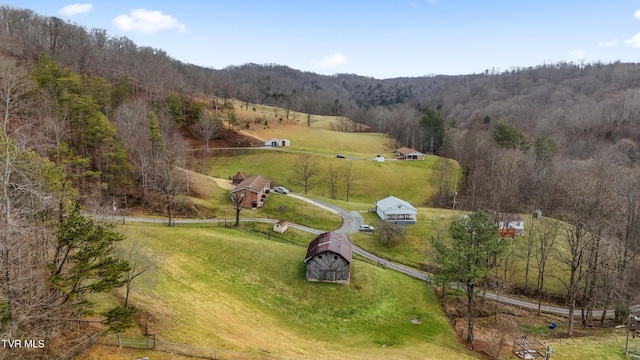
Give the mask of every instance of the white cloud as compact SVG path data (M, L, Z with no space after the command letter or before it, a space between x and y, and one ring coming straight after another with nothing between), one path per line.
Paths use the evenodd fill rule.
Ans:
M570 56L571 56L578 59L584 59L585 55L586 55L586 51L582 50L575 50L570 52Z
M342 54L338 53L328 56L326 56L316 64L320 66L320 67L327 68L332 68L347 64L348 63L348 59Z
M144 34L153 34L159 31L171 29L176 29L180 32L188 32L186 25L179 23L179 21L171 15L166 15L159 11L152 11L144 9L135 9L128 15L120 15L113 19L113 24L120 29L124 31L131 31Z
M602 41L598 43L598 46L603 47L614 47L618 44L618 40L616 39L614 40L606 41L602 42Z
M83 4L75 3L77 4L73 4L65 6L59 10L57 14L70 17L78 14L82 14L90 12L94 9L92 4Z
M625 41L625 43L633 47L634 48L640 48L640 33L636 33L632 38Z
M634 14L634 16L636 19L640 19L640 10L636 10Z

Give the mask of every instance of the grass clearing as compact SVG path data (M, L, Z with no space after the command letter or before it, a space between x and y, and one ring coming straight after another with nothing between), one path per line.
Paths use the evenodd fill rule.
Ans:
M254 131L255 135L265 139L272 138L285 138L291 140L291 150L300 150L333 155L341 153L347 156L361 157L373 160L377 154L390 158L395 158L394 149L388 147L388 138L384 135L376 133L358 133L338 132L324 129L303 127L294 125L290 126L271 129L263 129Z
M352 169L355 180L350 192L350 201L366 203L372 208L376 201L391 195L410 201L419 206L427 201L435 191L435 186L430 180L435 167L438 156L427 156L424 161L391 161L380 163L370 160L356 160L338 159L333 155L328 156L315 156L321 171L316 179L319 183L316 187L309 191L310 196L328 197L329 191L328 183L324 178L328 168L331 164L339 169L344 169L348 161L352 161ZM238 152L235 156L215 156L210 159L211 176L221 178L228 178L239 171L246 175L254 175L258 174L272 179L272 185L283 185L295 192L302 192L302 187L293 184L294 176L292 165L300 154L295 152L266 150L250 150L242 152ZM338 200L345 200L346 196L343 183L339 183Z
M273 106L250 103L243 102L231 99L229 101L233 103L241 128L251 130L266 128L277 128L283 126L294 124L301 126L306 126L308 120L311 128L328 129L332 129L334 124L338 121L336 116L320 115L303 113L295 111L289 111L289 119L287 119L285 109Z
M626 330L609 329L600 331L596 335L585 337L579 337L551 340L546 343L552 346L553 351L552 358L556 360L588 359L617 360L628 359L624 355L625 342L626 338ZM639 338L632 339L630 336L629 341L629 347L630 353L640 354Z
M307 247L267 240L263 237L218 227L171 228L147 225L128 225L117 227L130 238L138 240L163 259L155 273L153 282L141 282L132 296L136 306L151 313L156 320L153 331L161 335L164 340L237 351L252 352L259 350L294 358L317 358L317 348L330 349L322 358L335 359L346 357L360 359L422 359L427 354L433 358L455 359L467 357L464 347L460 346L432 290L419 281L357 260L352 265L351 286L305 282L303 258ZM410 323L411 318L421 318L421 326Z

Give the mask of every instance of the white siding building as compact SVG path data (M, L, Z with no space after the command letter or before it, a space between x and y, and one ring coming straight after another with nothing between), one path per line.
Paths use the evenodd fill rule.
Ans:
M417 221L417 210L408 202L392 196L388 197L376 202L376 212L383 220L400 224L415 224Z

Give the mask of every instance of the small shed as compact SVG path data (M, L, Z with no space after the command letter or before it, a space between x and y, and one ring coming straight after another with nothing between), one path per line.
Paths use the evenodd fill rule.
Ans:
M239 172L232 177L232 183L233 185L237 185L241 183L242 181L246 179L246 177L242 174Z
M288 228L288 224L285 220L281 220L276 223L275 223L272 230L278 233L284 233Z
M283 139L279 140L279 146L290 146L290 140L286 139Z
M306 281L331 282L349 284L350 280L350 265L352 261L352 246L348 239L342 235L336 232L326 232L319 235L313 240L309 244L304 262L306 265Z
M265 141L264 146L278 146L279 139L272 138Z

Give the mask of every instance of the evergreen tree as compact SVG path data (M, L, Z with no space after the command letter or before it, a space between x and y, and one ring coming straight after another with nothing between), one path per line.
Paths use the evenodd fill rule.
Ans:
M506 251L507 241L498 236L498 226L490 216L483 212L475 212L450 225L449 231L453 241L447 245L438 238L432 238L432 243L436 251L436 262L440 267L441 271L440 276L443 283L456 282L464 284L468 303L467 307L468 315L468 329L467 340L473 347L474 333L473 311L475 287L483 283L492 268L497 265L497 261Z
M510 149L519 149L525 151L529 149L530 145L530 141L524 132L513 124L502 122L498 122L494 127L491 135L493 140L502 147Z
M124 276L129 269L127 261L117 259L112 255L115 242L123 240L124 236L94 223L80 214L80 207L76 204L67 217L59 224L54 260L47 265L50 271L50 282L59 295L59 304L67 303L79 306L87 303L87 295L91 293L105 293L125 284Z
M426 146L426 151L438 155L440 150L444 143L445 135L445 122L438 108L430 108L425 111L420 123L425 132Z

